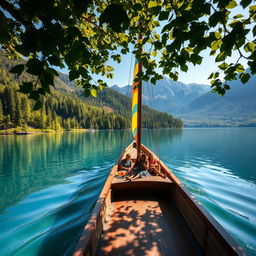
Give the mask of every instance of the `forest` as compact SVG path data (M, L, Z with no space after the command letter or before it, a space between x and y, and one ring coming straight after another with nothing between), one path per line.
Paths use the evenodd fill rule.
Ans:
M130 111L130 99L110 89L103 90L96 98L90 97L85 99L80 89L72 89L61 80L56 81L56 89L52 89L50 94L46 94L42 99L43 107L36 111L32 110L34 106L35 102L19 91L19 82L28 80L30 78L28 74L24 73L19 78L9 72L10 68L15 65L13 61L5 57L1 53L0 58L0 129L4 130L12 128L18 128L26 131L33 128L40 129L51 129L56 131L60 130L83 129L123 129L130 128L130 120L131 116ZM147 128L179 128L183 126L182 121L173 117L168 114L153 110L147 107L143 107L145 115L143 122L143 126Z

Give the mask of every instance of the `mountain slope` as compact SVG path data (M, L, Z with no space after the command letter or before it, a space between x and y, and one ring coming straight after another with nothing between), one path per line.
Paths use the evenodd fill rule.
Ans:
M210 123L211 122L217 124L219 121L219 124L236 125L252 125L256 123L256 77L254 75L248 83L244 85L238 81L228 82L231 88L222 98L218 95L211 92L205 94L199 97L193 101L185 108L179 113L179 116L186 119L191 123L199 124L201 121Z
M231 89L222 97L210 91L210 87L206 85L194 84L188 84L188 85L178 82L174 82L165 77L162 81L158 81L157 84L149 89L149 84L145 83L143 94L143 99L145 103L159 110L174 114L184 120L186 126L239 126L256 125L256 76L255 76L245 85L238 81L229 82ZM112 88L121 92L131 90L131 87L120 88L115 86ZM154 102L148 100L154 95Z
M67 129L74 128L116 129L129 128L131 115L130 110L130 99L110 89L103 90L97 98L85 98L81 96L82 92L81 88L74 87L74 84L69 82L67 75L61 73L59 77L55 78L55 89L51 89L51 95L46 95L43 99L43 108L38 111L29 111L33 108L34 102L30 100L23 94L17 92L18 84L24 81L33 79L27 73L23 73L19 78L8 72L16 63L12 60L5 57L0 53L0 129L13 128L18 126L22 127L47 128L58 129L63 128ZM183 126L182 121L173 117L169 114L163 113L147 108L144 109L148 116L144 118L144 124L148 125L145 127L168 128L172 127L179 128ZM68 85L64 82L68 81Z
M149 83L143 83L143 104L147 105L151 107L154 106L154 108L160 111L166 112L174 114L175 113L179 113L179 111L189 104L195 99L209 91L210 91L210 87L206 85L200 84L185 84L180 82L176 82L164 77L163 80L156 81L158 82L153 86ZM126 95L131 95L131 87L129 85L121 88L117 86L110 87L113 89Z

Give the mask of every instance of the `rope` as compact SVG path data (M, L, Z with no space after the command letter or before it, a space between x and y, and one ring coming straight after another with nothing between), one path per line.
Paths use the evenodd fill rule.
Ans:
M154 127L153 129L155 137L156 147L156 153L159 158L160 156L160 152L158 138L156 128L156 124L155 115L153 115L153 121ZM153 109L155 110L155 106L154 95L152 98L153 105ZM152 94L153 96L153 86L151 86Z
M156 148L155 153L158 157L160 157L160 153L158 140L156 128L156 123L155 116L154 114L152 118L153 120L153 135L155 136L152 136L152 132L150 129L150 134L155 140L155 144L153 139L152 142L153 140L153 146L154 144ZM151 88L151 96L149 92L149 98L151 98L152 102L151 103L149 99L149 103L149 104L152 109L156 110L155 108L155 104L153 90L153 85L149 85ZM149 52L150 52L151 54L152 50L153 45L151 45ZM149 88L148 89L149 91Z
M129 137L130 131L125 130L122 137L120 148L120 155L126 145L125 145L127 142ZM131 53L130 67L128 80L127 87L125 95L128 97L130 96L128 96L129 90L129 85L131 84L131 80L132 66L133 56ZM131 109L131 106L130 107Z

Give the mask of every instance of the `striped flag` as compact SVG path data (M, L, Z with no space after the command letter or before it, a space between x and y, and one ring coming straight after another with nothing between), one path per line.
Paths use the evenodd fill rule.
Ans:
M139 139L138 138L138 102L138 87L140 83L139 80L138 82L134 82L132 86L132 133L135 140ZM134 81L139 71L139 63L136 59L134 71Z

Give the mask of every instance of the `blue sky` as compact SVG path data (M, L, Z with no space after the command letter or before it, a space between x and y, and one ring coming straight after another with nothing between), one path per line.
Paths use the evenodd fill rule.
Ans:
M209 75L213 72L218 70L218 66L221 63L215 63L216 56L210 56L210 50L206 50L200 54L203 58L201 65L194 66L192 63L188 65L189 69L186 73L178 70L179 74L179 81L189 84L189 83L210 84L210 80L208 80ZM115 68L114 75L114 79L108 79L104 77L94 77L96 81L96 79L100 78L107 82L108 86L118 85L118 86L122 87L132 83L132 78L134 63L134 57L132 57L132 52L126 55L122 55L122 62L119 64L111 60L108 64ZM232 9L230 17L234 17L237 14L243 14L246 18L248 15L248 8L244 9L238 5L236 8ZM228 62L236 63L239 55L233 52L233 57L228 59ZM243 64L245 69L247 68L247 64L246 64L245 60L240 59L240 63ZM161 28L165 25L161 23L161 27L158 28L157 31L160 35ZM249 37L251 41L254 36L250 35ZM161 69L156 70L161 74ZM67 70L62 70L62 72L67 73Z
M210 80L208 80L209 75L214 71L218 71L218 66L221 63L215 63L214 61L216 56L210 56L209 53L211 51L205 51L201 54L203 58L201 65L194 66L192 63L188 65L189 69L186 73L180 71L179 80L180 81L187 84L191 83L206 84L210 85ZM122 55L122 62L119 64L112 61L109 62L109 65L112 65L115 69L114 74L115 74L113 79L101 78L108 83L108 86L118 85L118 86L122 87L132 83L132 78L134 63L134 58L130 52L128 55ZM235 55L229 60L235 63L239 55ZM246 69L247 66L245 62L246 61L242 61L242 65L243 63ZM131 62L132 64L132 69L130 74L130 72ZM161 69L158 69L158 72L161 73Z
M201 65L194 66L192 63L188 65L189 69L186 73L178 70L179 74L179 81L189 84L189 83L210 84L210 80L208 80L209 75L214 71L218 71L218 66L222 63L215 63L216 56L210 56L210 49L205 51L200 54L203 58ZM119 65L113 61L110 61L109 64L115 68L114 74L115 74L113 79L101 78L106 82L107 82L109 86L117 85L121 87L125 86L132 83L132 78L134 63L134 59L131 52L127 55L122 55L122 61ZM233 17L238 14L242 14L246 17L248 17L248 8L244 9L240 6L235 7L237 8L230 9L231 13L230 17ZM227 59L228 63L229 62L237 63L236 62L238 58L238 54L233 52L233 56ZM240 63L243 64L245 69L248 67L245 60L240 59ZM161 29L164 24L162 24L157 31L160 34ZM249 34L249 39L253 41L253 36ZM132 70L130 74L130 66L132 62ZM156 70L161 73L160 69Z

